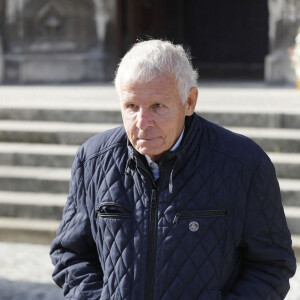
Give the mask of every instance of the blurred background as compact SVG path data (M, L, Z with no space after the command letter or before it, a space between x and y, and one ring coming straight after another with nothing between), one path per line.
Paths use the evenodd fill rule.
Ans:
M269 155L275 166L281 190L283 203L292 236L294 249L300 262L300 91L296 86L297 57L290 61L300 23L300 0L209 0L0 0L0 266L0 300L39 299L57 300L62 299L62 292L51 282L52 267L48 253L49 247L59 223L68 192L71 165L78 146L91 136L122 123L117 95L112 84L115 70L120 59L137 39L162 38L181 44L191 55L194 67L199 71L199 97L196 111L207 119L248 136L258 143ZM300 272L291 280L291 291L286 299L300 300Z
M217 0L206 1L202 0L109 0L74 0L0 0L0 68L1 72L0 83L57 83L68 82L107 81L112 79L115 67L119 60L137 38L144 39L150 37L168 39L184 45L191 53L194 65L199 70L200 78L217 79L259 79L271 83L285 83L294 81L294 75L291 69L287 49L293 46L299 23L300 3L295 0L250 0L246 1L232 0L225 1Z

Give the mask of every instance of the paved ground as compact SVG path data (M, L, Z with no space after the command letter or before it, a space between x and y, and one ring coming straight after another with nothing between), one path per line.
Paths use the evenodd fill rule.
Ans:
M6 243L0 242L0 300L59 300L63 299L61 290L52 282L51 275L53 268L49 255L49 246L41 245L18 244L14 243Z
M228 82L201 82L198 87L199 93L197 104L197 110L209 110L254 112L263 112L300 113L300 90L290 87L272 86L268 85L263 82ZM109 84L106 85L101 84L97 85L88 85L34 86L30 85L26 86L19 85L15 86L0 86L0 108L9 108L16 107L21 108L40 107L56 109L61 109L69 107L76 108L81 110L93 107L96 108L106 109L120 107L118 97L113 85Z
M0 300L62 300L63 297L60 289L54 285L51 278L51 274L53 269L48 253L49 253L49 246L41 245L36 245L9 243L0 242ZM289 294L286 299L289 300L300 300L300 263L298 263L298 270L295 277L291 281L291 289Z

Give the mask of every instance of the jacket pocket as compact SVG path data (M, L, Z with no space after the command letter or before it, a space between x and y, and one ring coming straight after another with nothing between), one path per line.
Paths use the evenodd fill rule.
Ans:
M180 219L199 218L204 218L221 217L225 216L229 213L228 212L227 210L205 210L201 211L187 211L177 212L175 215L173 222L174 225L176 225L179 220Z
M109 218L127 218L132 216L132 212L128 208L121 204L114 202L104 202L97 206L95 211L96 217Z

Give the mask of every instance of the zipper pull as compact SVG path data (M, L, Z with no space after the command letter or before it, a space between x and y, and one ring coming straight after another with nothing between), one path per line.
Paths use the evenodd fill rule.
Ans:
M99 215L100 211L100 205L96 207L94 215L94 218L97 219Z
M178 221L179 217L180 219L181 213L176 213L176 214L173 221L173 225L176 225Z
M153 188L151 195L151 209L156 209L156 192Z

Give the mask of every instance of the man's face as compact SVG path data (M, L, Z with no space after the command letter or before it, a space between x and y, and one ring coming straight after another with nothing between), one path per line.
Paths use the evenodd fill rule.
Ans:
M154 161L159 161L162 154L173 146L179 137L184 127L185 115L192 115L196 103L191 104L189 100L183 105L177 90L177 86L172 78L166 76L157 78L149 82L139 82L129 83L121 85L121 94L120 92L122 116L125 129L131 143L136 150L143 155L148 155Z

